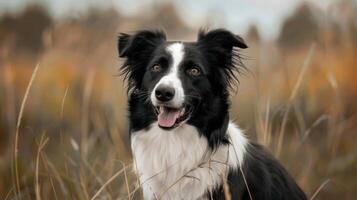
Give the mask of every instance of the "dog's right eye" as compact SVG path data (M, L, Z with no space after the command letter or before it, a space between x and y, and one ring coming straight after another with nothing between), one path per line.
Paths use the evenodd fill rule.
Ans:
M161 71L162 67L158 64L156 64L151 67L151 71L156 72L157 72Z
M197 77L198 76L202 73L200 71L197 67L194 67L187 69L186 72L188 74L191 76Z

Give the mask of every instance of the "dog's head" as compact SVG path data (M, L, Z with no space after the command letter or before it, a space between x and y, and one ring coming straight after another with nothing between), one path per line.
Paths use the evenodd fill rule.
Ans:
M237 81L235 73L242 65L237 48L248 48L242 38L224 29L217 29L210 31L200 31L196 42L167 41L164 33L160 31L141 31L132 35L124 34L120 34L118 44L119 56L127 59L121 68L128 79L129 93L143 98L143 103L152 105L152 112L156 113L159 126L164 129L171 129L177 127L186 122L191 124L198 123L213 114L220 114L215 112L219 112L220 108L228 107L227 99L229 87Z

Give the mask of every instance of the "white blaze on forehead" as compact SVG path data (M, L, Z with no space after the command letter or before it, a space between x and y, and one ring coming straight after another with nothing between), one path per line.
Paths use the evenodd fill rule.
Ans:
M156 88L160 85L163 85L168 86L174 88L175 92L174 98L169 102L172 106L177 107L181 106L184 102L184 92L181 81L178 76L179 70L179 66L182 61L184 57L184 45L181 43L173 43L166 47L167 52L171 55L172 62L170 64L168 71L166 75L162 77L156 85L153 91L152 90L151 99L152 103L156 106L157 104L157 100L155 96L155 92Z
M173 60L171 70L171 72L177 73L179 64L180 64L183 59L184 55L184 47L182 43L175 43L173 44L172 44L167 47L167 51L171 54Z

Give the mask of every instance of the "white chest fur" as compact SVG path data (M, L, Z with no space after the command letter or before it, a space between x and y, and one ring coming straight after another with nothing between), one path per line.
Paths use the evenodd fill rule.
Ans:
M227 131L231 144L219 146L215 153L209 150L207 141L205 137L200 137L196 128L192 126L185 124L171 131L165 131L158 127L157 123L153 123L148 130L143 130L132 133L131 144L134 156L135 169L139 177L143 190L145 199L178 200L192 200L201 199L206 192L221 184L223 180L227 177L228 169L238 167L242 164L246 146L247 140L240 130L232 123L229 124Z

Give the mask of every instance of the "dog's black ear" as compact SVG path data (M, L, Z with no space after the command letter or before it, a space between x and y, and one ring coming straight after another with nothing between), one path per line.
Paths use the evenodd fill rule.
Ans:
M243 49L248 48L248 47L244 41L240 36L234 34L227 30L223 29L216 29L207 32L203 30L200 31L198 37L198 42L203 42L207 43L211 45L217 45L224 48L228 50L232 50L234 46L235 47L241 48Z
M206 31L201 30L198 35L198 45L201 49L208 61L212 66L212 70L217 70L217 73L213 73L218 77L214 79L218 81L217 82L218 88L223 88L223 90L219 90L225 92L225 88L228 86L233 89L239 82L238 78L234 72L242 72L246 69L242 61L240 52L238 48L244 49L248 47L244 41L241 37L234 34L227 30L223 29L214 29L216 30Z
M117 45L119 56L127 59L121 65L121 72L128 81L128 92L132 90L132 89L136 89L141 87L142 80L145 73L145 69L150 60L151 57L157 47L161 44L166 41L166 36L163 31L155 31L146 30L140 31L132 35L121 33L118 38L118 43Z
M128 49L128 42L130 37L131 36L125 33L120 33L119 37L118 38L118 48L119 56L121 57L125 57L127 49Z
M140 31L135 34L131 35L125 33L121 33L118 38L118 46L119 57L130 57L136 54L138 54L146 50L153 50L153 47L158 44L166 40L166 36L164 32L162 31L157 31L143 30L145 31Z

